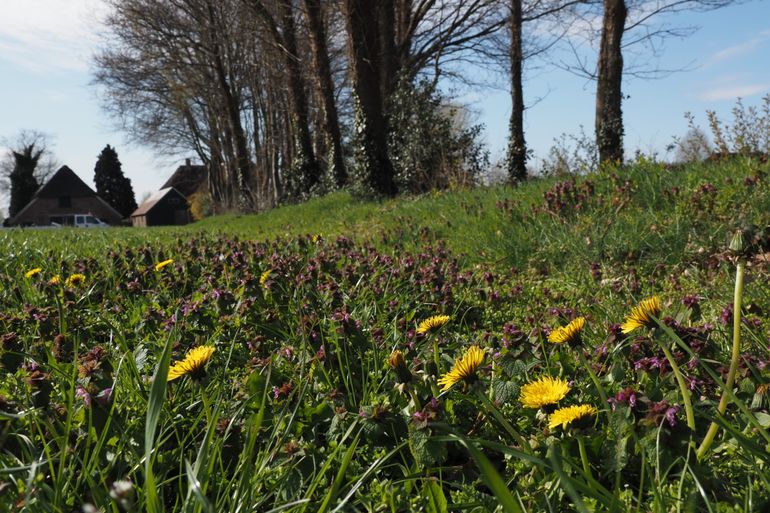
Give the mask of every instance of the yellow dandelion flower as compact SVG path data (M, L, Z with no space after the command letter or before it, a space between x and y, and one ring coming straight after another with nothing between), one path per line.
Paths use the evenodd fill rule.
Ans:
M476 372L483 362L485 354L483 350L477 346L470 346L462 357L456 360L452 369L443 376L437 383L442 387L441 392L449 390L452 386L461 381L472 382L476 376Z
M638 328L645 327L655 327L655 322L652 317L658 317L661 311L660 297L654 296L640 302L632 311L621 326L622 333L626 334L630 333Z
M569 343L569 344L577 342L579 340L581 332L585 323L585 317L578 317L565 326L556 328L549 334L548 339L549 342L558 344Z
M428 318L420 322L415 332L419 334L424 334L429 332L436 331L448 323L451 318L447 315L436 315Z
M523 406L529 408L539 408L545 405L555 404L566 396L570 389L569 385L566 381L559 378L553 378L549 376L544 376L536 381L526 384L521 388L520 399Z
M65 284L68 287L83 286L87 277L83 274L77 273L71 275L66 279Z
M193 379L197 379L203 376L205 372L205 366L211 358L215 350L214 346L199 346L189 351L183 360L175 363L169 370L167 380L169 382L178 378L188 375Z
M260 285L264 286L267 281L272 273L272 269L268 269L261 273L259 280Z
M60 275L56 274L58 275L54 275L48 282L49 285L56 285L60 284L61 280Z
M154 267L155 271L159 271L166 267L167 266L173 263L175 261L172 259L168 259L157 263Z
M31 269L25 273L25 277L27 278L31 278L41 273L42 269L38 267L39 268L35 268Z
M591 416L595 416L598 412L597 408L592 405L584 404L557 409L551 414L549 420L549 428L553 429L560 426L565 430L570 423Z

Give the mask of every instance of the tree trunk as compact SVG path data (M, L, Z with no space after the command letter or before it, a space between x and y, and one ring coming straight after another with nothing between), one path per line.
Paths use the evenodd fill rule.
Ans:
M523 122L524 109L522 79L522 63L523 59L522 44L522 0L510 0L510 61L512 110L509 125L509 137L507 161L509 180L512 185L525 180L527 176L526 164L527 154Z
M316 77L317 88L322 101L325 128L331 149L329 163L335 182L338 187L344 186L348 179L343 158L340 127L337 108L335 102L334 85L331 72L331 68L326 39L326 35L321 4L321 0L304 0L310 29Z
M388 154L387 141L387 120L383 108L384 101L381 93L379 27L377 16L377 0L345 0L346 6L353 88L355 99L355 110L356 152L364 185L377 195L394 196L397 192L393 167Z
M621 89L623 68L623 61L621 43L627 15L625 0L604 0L604 13L601 43L599 56L596 101L596 114L595 125L596 139L601 163L623 163L623 133L622 106L622 93Z
M379 10L377 14L379 25L379 47L381 92L382 98L385 103L383 107L387 113L387 100L394 91L398 82L398 66L396 52L396 48L395 5L394 0L378 0L376 3Z
M292 130L296 137L300 162L297 168L301 175L302 192L307 192L320 181L320 167L315 157L309 129L308 101L303 82L299 56L297 46L293 4L291 0L283 0L281 20L283 40L289 83L290 103L292 107Z
M253 210L253 200L249 184L249 180L251 172L251 161L246 136L241 120L241 107L238 92L232 89L222 54L222 47L215 29L217 27L216 16L213 5L208 2L208 11L213 49L213 64L225 105L229 126L231 130L236 160L235 164L236 184L239 195L239 207L245 211Z

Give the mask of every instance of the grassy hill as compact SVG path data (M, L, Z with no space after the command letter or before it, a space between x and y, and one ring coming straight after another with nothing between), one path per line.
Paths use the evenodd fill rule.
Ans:
M510 267L553 266L558 269L578 269L594 263L609 264L637 260L642 267L702 260L725 248L732 231L745 225L767 226L770 222L770 201L766 173L770 166L755 159L736 159L724 162L696 164L674 167L642 160L623 169L601 171L588 176L558 177L533 180L519 187L485 187L469 190L444 191L422 196L375 202L359 200L342 191L301 204L281 207L262 214L214 216L182 228L118 229L84 232L76 230L36 231L29 230L1 232L10 247L18 243L33 250L57 248L62 252L97 253L114 244L151 240L162 247L166 240L198 234L235 236L250 240L268 240L318 234L328 239L341 235L384 249L395 245L412 251L427 242L440 241L466 265L483 264Z
M738 159L719 163L672 167L646 161L585 176L537 179L517 187L478 188L368 203L340 193L253 216L220 216L180 228L84 230L2 230L0 272L0 510L5 511L239 511L507 511L761 511L770 504L770 348L770 285L770 179L766 162ZM742 251L727 248L740 228Z

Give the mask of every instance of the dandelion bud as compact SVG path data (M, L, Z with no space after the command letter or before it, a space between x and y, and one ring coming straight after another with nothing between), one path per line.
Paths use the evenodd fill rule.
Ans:
M743 250L744 246L743 241L743 231L738 229L733 235L729 245L729 249L734 253L739 255Z
M407 383L412 380L412 373L408 368L403 353L399 350L394 350L388 359L388 365L393 368L396 374L398 383Z

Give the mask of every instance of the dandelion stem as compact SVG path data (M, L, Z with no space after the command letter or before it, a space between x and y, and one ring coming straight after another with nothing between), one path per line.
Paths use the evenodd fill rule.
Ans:
M437 377L441 374L438 341L437 337L434 334L433 339L433 353L434 363L436 368L435 372Z
M477 397L479 397L488 411L502 426L506 431L516 442L524 452L530 452L530 446L518 432L500 412L483 392L483 391L476 389Z
M718 415L723 415L726 409L729 400L728 393L733 387L736 373L740 358L741 335L740 331L741 323L741 311L745 269L745 262L741 260L737 263L733 310L733 340L731 362L725 386L717 408ZM718 430L718 426L716 422L712 422L701 444L696 453L698 460L701 460L712 444Z
M691 396L680 370L669 349L664 344L660 344L665 356L671 366L676 380L678 384L684 405L688 427L694 432L696 428L694 412L691 400Z
M211 406L208 397L205 385L202 383L199 384L200 391L204 412L206 417L207 425L211 422L212 418L211 410Z
M583 469L590 481L594 480L592 475L585 445L584 438L582 435L578 435L577 437L580 455Z
M578 358L582 366L585 368L589 375L602 400L602 404L606 405L608 402L608 398L606 393L601 385L597 376L585 358L581 349L577 349Z
M643 446L641 450L642 454L640 477L638 489L637 502L637 511L640 511L642 507L643 493L644 489L645 473L647 466L647 454Z

